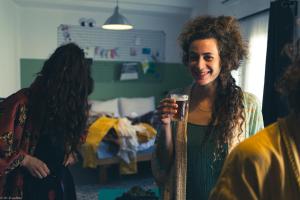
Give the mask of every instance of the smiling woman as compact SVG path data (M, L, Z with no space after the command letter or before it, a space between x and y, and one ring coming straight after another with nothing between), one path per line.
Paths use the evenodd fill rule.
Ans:
M179 37L179 41L183 52L182 61L188 68L194 80L193 84L186 88L176 90L176 93L183 93L190 96L188 118L184 133L172 130L171 119L177 111L178 106L173 98L166 98L161 101L158 110L162 124L161 131L157 137L157 148L153 158L153 167L154 175L163 192L163 199L174 199L178 200L193 199L207 199L210 192L217 180L225 158L228 153L237 143L254 134L263 127L263 123L260 104L254 95L244 92L236 84L230 72L239 68L239 64L247 56L247 47L243 42L237 21L234 17L226 16L214 17L210 16L199 16L187 23ZM181 144L172 141L183 140Z
M220 59L219 52L217 44L217 40L216 40L212 38L208 38L210 39L196 40L191 43L191 44L189 52L189 61L188 66L195 81L200 85L207 85L213 82L219 76L221 68L220 65Z

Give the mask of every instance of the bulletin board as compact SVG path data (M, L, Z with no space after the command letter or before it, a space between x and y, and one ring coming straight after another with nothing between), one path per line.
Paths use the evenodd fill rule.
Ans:
M60 25L57 31L58 45L71 42L74 42L85 50L86 57L91 58L94 60L113 61L125 61L148 62L165 62L165 34L163 31L141 30L135 30L137 29L122 31L105 30L98 27L85 27L77 25Z

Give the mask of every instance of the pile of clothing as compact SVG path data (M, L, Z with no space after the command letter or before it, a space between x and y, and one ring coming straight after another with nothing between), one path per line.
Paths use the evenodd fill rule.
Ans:
M148 148L154 144L155 137L157 132L155 128L148 123L143 122L143 118L134 119L124 118L115 118L107 116L101 116L92 123L91 124L88 129L88 134L86 139L86 143L82 146L83 162L84 167L97 168L97 160L105 158L105 155L116 156L121 159L120 166L120 174L132 174L137 172L137 167L136 160L137 152Z

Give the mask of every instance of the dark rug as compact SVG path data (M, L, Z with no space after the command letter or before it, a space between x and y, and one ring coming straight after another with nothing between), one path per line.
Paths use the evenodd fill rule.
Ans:
M101 185L97 184L89 185L84 185L76 186L76 191L78 200L98 200L98 194L100 189L103 188L124 188L128 189L128 190L134 186L138 186L142 187L146 189L151 189L155 187L156 187L156 185L152 177L147 178L143 177L142 178L136 177L127 177L123 178L119 179L121 180L111 182L111 183Z

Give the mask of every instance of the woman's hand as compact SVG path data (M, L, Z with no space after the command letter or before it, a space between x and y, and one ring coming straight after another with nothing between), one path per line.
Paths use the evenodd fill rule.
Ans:
M171 119L173 116L177 111L178 104L177 106L175 99L169 98L164 98L160 103L157 108L158 114L161 121L164 125L166 125L170 124L171 120Z
M21 166L25 167L31 174L33 176L41 179L47 177L50 173L50 171L45 163L35 157L29 155L25 155L25 156L22 162L21 161Z
M176 112L177 112L177 108L178 106L176 103L175 99L169 98L163 98L157 108L157 114L159 117L163 125L160 136L158 139L157 146L157 156L159 160L161 166L165 169L169 169L172 162L174 145L173 144L172 136L172 132L170 124L171 124L171 119Z
M63 164L65 166L72 165L74 164L78 161L77 156L75 152L70 152L72 153L67 154L65 157Z

